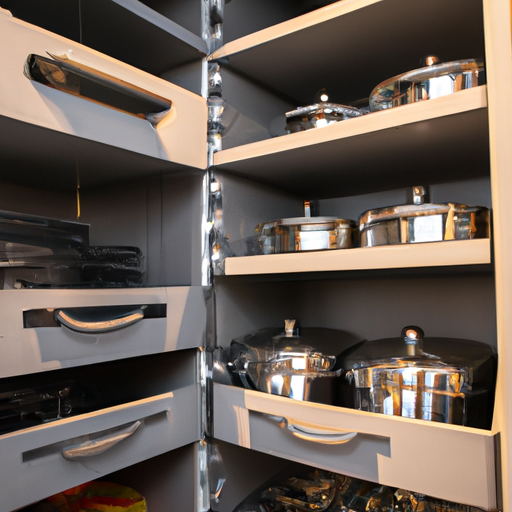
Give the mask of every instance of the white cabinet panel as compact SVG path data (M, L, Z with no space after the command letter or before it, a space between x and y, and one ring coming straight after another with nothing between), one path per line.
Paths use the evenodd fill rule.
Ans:
M0 86L0 115L36 126L60 132L177 164L202 169L206 168L206 145L205 140L207 116L206 103L203 98L163 80L69 40L32 25L13 18L8 10L0 9L0 61L5 79ZM127 83L172 101L172 108L155 127L148 121L52 88L30 80L24 75L24 64L30 54L65 56L81 64L113 77L120 83Z
M1 313L2 335L0 339L0 349L3 355L0 362L0 376L5 377L125 358L204 346L206 323L206 308L202 287L173 287L167 288L72 290L5 290L1 292L3 308ZM25 313L36 310L50 311L61 308L75 308L121 306L126 305L161 305L166 312L160 317L144 319L120 329L99 334L73 331L64 326L50 327L26 327Z
M219 384L214 385L214 432L215 438L262 452L387 485L404 488L440 498L484 508L496 508L495 439L493 432L464 427L369 413L319 404L296 401L286 398ZM459 468L471 468L462 477Z
M87 414L0 436L0 451L2 455L2 463L0 469L0 511L7 512L93 479L99 478L112 472L196 441L200 438L199 394L197 384L168 393ZM75 452L78 445L83 447L81 453Z

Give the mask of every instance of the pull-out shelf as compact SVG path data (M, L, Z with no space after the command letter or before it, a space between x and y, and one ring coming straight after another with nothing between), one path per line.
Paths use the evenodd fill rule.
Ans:
M199 391L197 385L190 385L174 391L113 407L0 436L0 450L2 457L0 476L1 512L8 512L85 482L96 479L123 468L194 442L200 439Z
M0 61L4 78L0 91L0 125L7 136L0 145L6 160L17 172L24 171L35 178L30 182L39 184L38 173L45 172L61 186L73 187L78 169L82 187L94 181L108 181L110 172L115 174L117 179L124 165L132 175L130 160L119 156L119 150L132 155L138 160L139 172L162 170L206 169L206 137L207 112L205 99L157 77L116 60L70 40L12 17L9 11L0 8ZM57 71L50 77L51 87L27 78L23 67L31 54L46 58L57 57L52 61L72 61L81 68L91 70L92 75L108 77L113 87L130 89L133 94L161 98L170 104L153 124L148 120L121 110L116 101L106 106L112 96L111 89L101 93L102 100L89 101L81 88L68 93L57 88L59 79L66 83L65 74ZM92 143L100 144L99 155L94 159ZM89 91L99 89L92 79L85 87ZM102 144L112 148L110 158ZM27 132L27 137L22 137L24 124ZM20 152L20 137L25 145ZM141 157L150 160L146 165ZM84 144L79 146L75 137ZM70 140L62 135L72 136Z
M214 438L298 462L388 485L412 490L436 497L487 509L496 508L495 451L495 435L489 431L438 423L370 413L320 404L302 402L282 397L220 384L214 384Z
M0 377L7 377L145 355L204 346L206 308L202 287L179 287L79 290L2 290L2 311L0 315L3 328L0 340L0 349L3 355L0 362ZM143 319L122 324L116 329L99 330L93 320L91 329L87 324L80 328L80 319L84 316L91 317L90 313L99 314L109 324L108 315L126 307L126 311L142 311ZM78 327L63 321L54 324L54 315L59 311L78 318Z

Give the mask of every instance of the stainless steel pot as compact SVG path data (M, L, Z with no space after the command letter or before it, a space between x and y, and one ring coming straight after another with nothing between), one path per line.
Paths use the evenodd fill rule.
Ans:
M455 203L434 204L424 202L425 194L425 188L421 186L412 187L413 199L411 204L386 207L367 211L362 214L359 219L360 242L362 247L410 243L481 238L488 238L490 234L490 214L488 208L477 206L471 206Z
M346 370L346 377L353 389L354 407L364 411L490 429L492 414L496 366L496 353L491 346L475 341L447 338L434 338L424 339L423 331L414 325L403 328L401 338L395 338L365 342L347 353L341 355L342 365Z
M285 128L287 133L293 133L303 131L314 128L324 127L337 122L361 116L363 114L358 108L332 103L324 102L320 102L314 104L296 109L292 111L286 112L286 124Z
M298 217L294 218L286 218L258 224L255 229L258 235L260 249L263 254L283 253L315 250L336 249L343 249L352 247L357 244L358 239L356 222L350 219L341 219L334 217Z
M231 343L226 365L234 384L244 387L299 400L319 402L331 405L335 403L336 384L342 370L337 366L337 355L360 341L343 331L321 328L301 328L299 332L295 327L295 320L285 320L285 328L266 328L235 339Z
M467 59L441 63L436 56L429 56L422 60L425 65L418 69L395 76L379 84L370 94L370 111L378 111L416 102L448 95L466 89L478 86L481 81L481 75L484 70L483 63L473 59Z

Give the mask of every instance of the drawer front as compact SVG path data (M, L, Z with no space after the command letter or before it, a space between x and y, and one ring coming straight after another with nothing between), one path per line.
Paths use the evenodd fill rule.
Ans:
M177 86L67 39L35 26L13 18L8 11L0 8L0 61L4 79L0 85L0 115L16 120L167 161L200 169L206 168L206 155L205 132L207 120L207 112L205 99ZM28 79L23 73L25 61L32 54L47 58L51 55L68 58L83 66L114 78L113 83L125 83L171 101L172 107L154 127L149 121Z
M195 384L172 392L131 403L29 429L0 437L0 452L3 456L0 471L0 512L8 512L87 481L99 478L112 472L196 441L200 439L199 392Z
M323 405L296 401L291 399L219 384L214 384L214 438L305 464L383 484L419 492L432 496L487 509L496 508L495 436L487 431L423 421L368 413ZM457 468L472 468L462 476ZM456 460L458 464L449 463Z
M112 360L203 346L206 326L206 309L202 287L163 288L111 290L1 290L3 307L0 316L3 332L0 341L0 350L3 355L0 361L0 378ZM56 327L36 327L38 320L30 320L39 313L52 315L58 309L77 311L90 307L108 310L114 306L141 306L150 305L158 308L158 315L123 325L116 329L97 332L67 327L63 324Z

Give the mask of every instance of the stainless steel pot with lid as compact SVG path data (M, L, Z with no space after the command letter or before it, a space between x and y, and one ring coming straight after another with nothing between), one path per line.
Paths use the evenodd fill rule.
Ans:
M410 243L481 238L488 238L490 234L490 214L487 208L479 206L469 206L457 203L425 203L426 189L422 186L416 186L411 188L412 194L412 203L369 210L363 213L359 219L360 242L362 247Z
M478 86L484 69L483 63L474 59L466 59L442 63L437 56L429 55L422 60L422 67L393 77L381 83L373 89L370 95L370 111L378 111L416 102L448 95L466 89Z
M269 254L331 249L343 249L352 247L358 243L357 223L351 219L345 219L332 216L311 216L310 202L306 201L304 205L304 217L284 218L258 224L255 228L259 242L261 254Z
M358 108L334 103L328 101L329 98L324 88L316 94L314 103L310 105L299 107L291 111L285 113L286 121L285 129L287 133L293 133L303 131L314 128L318 128L349 119L362 116L363 114Z
M227 367L234 384L247 388L296 399L331 404L335 403L336 382L342 373L338 363L337 355L360 341L357 338L345 332L326 328L297 328L295 320L285 320L285 328L266 328L253 332L232 340L227 357Z
M403 329L400 337L365 342L341 355L342 365L346 372L346 377L353 389L354 408L365 411L482 428L490 428L492 413L496 366L496 354L494 348L484 343L468 340L449 338L425 338L422 330L416 326L408 326Z

